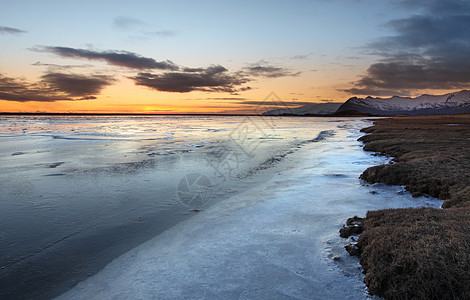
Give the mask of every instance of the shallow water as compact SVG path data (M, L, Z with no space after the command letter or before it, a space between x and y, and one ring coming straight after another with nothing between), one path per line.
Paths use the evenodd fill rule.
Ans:
M64 292L101 269L115 258L123 254L98 274L68 293L63 297L88 299L149 297L168 298L183 296L198 298L249 298L270 297L321 298L337 295L329 293L347 277L355 296L365 297L357 262L345 255L337 231L346 218L354 214L364 215L367 210L385 207L420 206L431 201L423 198L413 199L407 194L398 195L399 188L362 185L357 178L366 167L385 161L362 151L357 139L360 135L358 130L370 123L362 119L227 117L58 117L11 116L0 118L0 159L3 171L0 175L0 239L2 243L0 279L7 287L0 292L0 298L50 298ZM342 256L342 260L332 263L332 256Z

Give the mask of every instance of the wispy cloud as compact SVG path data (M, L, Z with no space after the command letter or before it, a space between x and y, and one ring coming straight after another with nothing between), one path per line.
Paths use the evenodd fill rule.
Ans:
M141 56L132 52L112 50L108 51L97 51L64 47L39 46L31 49L34 51L41 52L48 52L64 57L104 61L110 65L142 70L149 70L153 69L166 70L177 70L180 68L170 60L162 61L156 61L155 59Z
M51 69L60 70L58 69L65 70L69 70L75 68L88 68L92 66L90 64L72 65L63 65L48 63L43 63L39 61L35 62L36 63L31 64L32 66L43 67L47 67Z
M242 97L213 97L211 98L205 98L202 100L208 100L225 101L239 101L246 100L246 98Z
M144 40L152 37L156 37L165 38L175 36L177 33L173 30L160 29L156 30L152 26L141 20L131 17L124 16L120 16L113 20L113 27L121 31L123 30L128 31L132 31L133 35L129 37L134 40Z
M284 107L282 106L289 107L297 107L309 104L316 104L312 102L291 101L274 102L268 101L264 101L248 100L246 101L240 101L239 104L246 105L256 105L269 106Z
M146 24L146 23L142 21L135 18L123 16L119 16L113 20L113 26L114 26L119 29L128 29L138 27Z
M301 74L301 72L293 72L292 70L282 67L271 66L268 62L264 61L260 61L260 62L252 64L242 69L242 73L243 72L247 75L256 77L260 77L275 78L291 76L297 76Z
M470 29L470 3L466 1L452 0L444 1L434 0L430 1L413 0L399 1L399 5L419 9L422 13L404 19L394 20L386 25L394 29L397 35L383 38L368 45L373 54L381 57L380 61L371 65L364 76L360 79L353 83L354 87L344 90L352 94L373 95L405 95L419 89L460 89L470 87Z
M299 55L295 55L291 57L290 58L290 59L297 60L306 60L310 58L308 57L312 54L297 54Z
M143 32L144 35L149 36L166 37L171 37L176 35L176 32L172 30L157 30L153 31L147 31Z
M16 28L8 27L4 26L0 26L0 34L7 34L20 35L26 33L26 31Z
M33 101L45 102L64 101L87 100L96 99L96 95L100 93L104 87L112 84L114 80L111 76L99 75L86 75L57 73L47 73L41 77L40 82L29 82L23 79L8 77L0 74L0 100L24 102Z

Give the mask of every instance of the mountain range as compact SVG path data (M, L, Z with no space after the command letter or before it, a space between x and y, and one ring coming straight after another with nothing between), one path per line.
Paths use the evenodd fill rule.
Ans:
M263 113L262 115L268 116L289 115L322 115L331 114L335 113L338 109L343 103L313 103L309 104L294 108L287 108L271 110Z
M394 115L401 114L412 115L435 114L447 114L470 113L470 91L463 90L458 92L441 95L429 95L425 94L415 98L395 96L388 98L369 97L363 98L354 97L349 99L344 104L336 103L308 104L297 108L272 110L262 114L264 115L307 115L312 114L316 115L327 114L344 114L348 112L378 115Z

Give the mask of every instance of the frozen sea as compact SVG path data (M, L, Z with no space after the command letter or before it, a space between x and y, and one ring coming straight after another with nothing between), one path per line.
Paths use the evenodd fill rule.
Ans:
M150 116L1 116L0 121L0 239L2 247L0 254L0 299L49 299L60 295L61 299L368 299L358 260L348 256L343 247L348 242L338 236L338 230L348 217L365 215L368 210L395 207L440 206L440 201L424 198L413 198L401 188L364 184L357 178L367 167L386 162L385 158L363 152L359 129L371 125L370 121L358 118Z

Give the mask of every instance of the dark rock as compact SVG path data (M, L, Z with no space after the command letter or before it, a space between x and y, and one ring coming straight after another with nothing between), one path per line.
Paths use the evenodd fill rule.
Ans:
M346 251L352 256L360 256L361 252L359 247L358 247L357 243L349 243L349 244L345 246Z
M352 236L350 235L360 234L363 232L364 228L364 219L356 216L352 218L350 218L346 221L346 225L343 226L340 230L340 237L345 238Z
M364 218L360 218L360 217L355 216L352 218L347 219L346 224L347 225L359 225L364 226Z
M340 230L340 237L345 238L355 234L359 234L363 232L363 227L352 225L354 226L343 226Z

